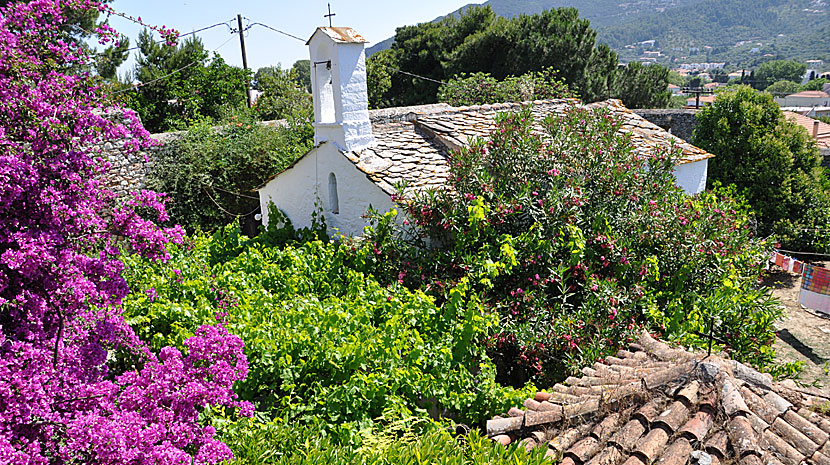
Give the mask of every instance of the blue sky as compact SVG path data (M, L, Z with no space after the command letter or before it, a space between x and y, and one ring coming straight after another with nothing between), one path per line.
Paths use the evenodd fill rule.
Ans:
M302 38L308 38L317 26L329 24L323 16L326 12L327 2L322 0L238 0L234 2L209 0L114 0L110 5L117 11L141 18L146 23L172 27L184 33L229 20L236 24L236 16L239 12L244 17L243 26L251 22L259 22ZM483 0L425 0L411 1L389 0L332 0L333 25L352 27L374 44L393 35L397 27L431 20L469 3L481 3ZM281 63L283 67L290 67L296 60L309 58L304 42L284 36L260 26L254 26L246 32L246 44L249 66L252 70ZM238 36L231 34L225 25L198 33L208 50L217 50L228 63L237 66L242 64ZM130 38L132 47L136 45L140 26L113 15L109 21L113 27ZM121 75L134 64L134 56L118 70Z

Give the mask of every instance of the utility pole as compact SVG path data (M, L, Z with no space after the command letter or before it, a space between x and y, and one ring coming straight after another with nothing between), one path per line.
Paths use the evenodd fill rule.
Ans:
M237 16L240 41L243 65L243 69L247 72L248 68L246 49L244 37L244 32L242 24L242 17L240 13ZM250 80L246 78L246 85L247 107L250 108L252 107L252 102Z

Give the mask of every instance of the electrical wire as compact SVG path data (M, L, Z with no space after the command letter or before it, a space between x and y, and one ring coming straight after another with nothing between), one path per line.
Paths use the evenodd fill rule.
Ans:
M231 18L233 19L227 21L198 29L187 33L179 34L178 38L196 34L222 25L225 25L231 28L230 23L236 18ZM135 46L125 50L126 52L136 50L140 48L140 46ZM162 40L158 40L153 43L158 43L167 42L163 38Z
M261 26L278 33L300 41L305 43L306 39L301 38L297 36L280 30L265 24L258 22L253 22L249 24L249 27L256 26ZM249 18L243 18L249 21Z
M112 95L117 95L126 92L128 92L134 89L151 85L157 82L167 78L197 64L198 62L194 61L165 75L147 82L143 82L133 85L128 88L113 92L112 91Z
M133 85L128 88L113 92L112 95L116 95L127 92L142 87L150 85L176 74L194 65L198 64L198 61L194 61L165 75L147 82L143 82ZM233 33L230 38L211 51L216 52L232 40L234 39ZM225 23L220 23L216 25L201 29L202 30L206 30L221 24L227 24Z

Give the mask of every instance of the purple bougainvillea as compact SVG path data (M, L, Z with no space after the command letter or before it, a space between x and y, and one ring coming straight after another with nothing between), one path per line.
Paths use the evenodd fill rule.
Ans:
M79 72L90 58L82 49L63 38L59 29L67 9L108 11L108 7L86 0L37 0L0 9L0 463L30 464L94 463L99 464L167 464L216 463L233 457L228 447L214 438L215 430L197 423L198 411L206 405L239 407L241 414L250 415L251 405L237 402L231 385L248 374L241 340L219 325L201 328L186 343L186 354L171 347L153 355L122 319L119 303L129 290L121 275L123 265L118 259L123 247L158 260L165 260L167 242L182 242L180 227L162 228L156 224L166 220L163 194L137 192L131 200L118 203L95 179L107 166L92 148L103 140L124 139L132 150L145 147L152 142L131 111L112 119L104 94L90 75ZM105 26L98 31L104 43L114 37L114 31ZM169 38L173 32L161 27L158 32Z

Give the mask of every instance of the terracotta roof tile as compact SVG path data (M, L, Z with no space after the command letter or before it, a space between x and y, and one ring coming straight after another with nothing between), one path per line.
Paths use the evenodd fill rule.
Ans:
M525 402L525 409L511 409L509 418L496 418L487 423L488 435L502 444L520 442L526 447L548 447L547 455L568 465L717 465L721 463L739 463L743 465L830 465L830 416L810 409L830 400L819 391L789 383L774 383L770 377L744 365L715 356L705 356L669 346L644 334L639 342L583 372L582 378L569 378L570 386L559 384ZM572 395L574 388L580 388L582 394Z

